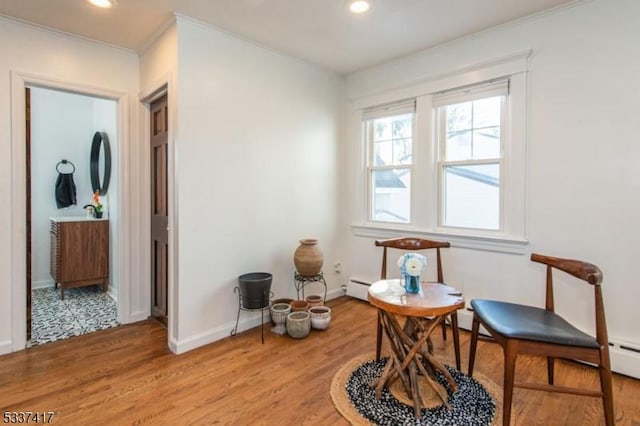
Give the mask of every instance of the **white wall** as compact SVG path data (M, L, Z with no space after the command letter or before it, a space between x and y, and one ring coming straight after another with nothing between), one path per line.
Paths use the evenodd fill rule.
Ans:
M31 149L32 227L32 288L52 286L53 282L50 272L50 216L86 216L82 206L90 202L92 192L89 171L90 146L93 135L93 103L91 98L63 92L37 88L31 88ZM57 208L55 198L55 184L58 174L56 167L60 159L67 159L76 167L73 176L77 191L77 204L61 209ZM68 164L59 166L61 171L67 173L72 171L73 167Z
M178 263L178 352L186 349L228 336L237 314L237 296L233 291L239 275L257 270L273 273L272 289L277 297L294 296L292 256L300 238L316 237L325 256L325 271L331 292L338 294L338 280L331 267L336 259L337 223L337 168L340 134L340 115L343 109L342 80L335 75L308 64L243 42L205 26L179 17L178 22L178 120L176 137L179 258ZM241 320L246 320L248 313L243 313Z
M25 167L20 162L12 163L11 102L11 71L37 76L43 79L64 83L70 82L88 89L107 90L119 93L128 93L133 100L138 91L138 59L135 54L74 38L9 20L0 17L0 39L2 39L0 59L0 134L0 203L12 209L3 209L0 214L0 354L21 346L24 336L13 335L14 321L22 321L18 302L14 304L14 292L18 293L19 281L13 286L12 277L13 273L23 267L24 252L12 252L13 238L25 238L23 219L17 216L12 220L12 212L22 210L22 206L13 206L11 201L25 194L11 194L12 176L16 175L16 168ZM137 133L137 114L120 116L128 132ZM132 198L139 197L134 188ZM135 211L126 210L128 214L136 215ZM19 102L19 97L12 102Z
M528 193L528 244L526 256L453 248L444 257L445 280L463 290L467 300L483 297L544 305L544 267L529 261L530 252L587 260L601 267L604 273L603 287L610 340L631 342L640 349L640 310L636 307L640 296L640 286L636 285L635 263L640 254L636 231L640 209L640 175L635 159L640 157L640 145L636 141L640 128L637 113L640 109L640 2L632 0L597 0L495 29L348 76L347 89L351 99L443 75L449 72L528 49L533 49L529 70ZM559 286L557 305L563 314L586 330L593 330L591 293L574 282ZM350 242L350 273L374 278L379 276L380 251L373 247L373 239L353 236ZM640 374L636 367L633 374Z

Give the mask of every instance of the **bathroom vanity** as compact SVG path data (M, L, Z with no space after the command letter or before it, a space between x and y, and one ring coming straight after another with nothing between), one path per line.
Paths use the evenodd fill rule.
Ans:
M60 286L62 299L64 299L64 289L93 285L99 285L103 291L107 291L108 287L109 263L109 219L100 219L77 217L52 217L50 230L51 240L50 272L54 280L56 287Z

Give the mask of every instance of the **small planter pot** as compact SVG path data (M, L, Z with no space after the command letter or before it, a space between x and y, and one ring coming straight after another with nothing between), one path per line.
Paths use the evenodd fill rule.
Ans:
M309 307L320 306L324 304L324 301L322 296L318 295L311 295L306 297L306 301L309 305Z
M292 312L296 312L307 311L309 307L309 303L304 300L295 300L290 303L292 311Z
M271 329L271 331L277 334L282 335L286 333L286 323L287 315L291 312L291 308L289 304L285 303L274 303L270 309L271 317L276 326Z
M271 304L273 306L275 306L277 304L281 304L283 303L289 305L295 299L287 298L277 298L279 299L274 299ZM274 325L276 325L275 320L274 322L273 316L271 316L271 320ZM286 316L285 319L286 321ZM286 328L285 331L286 333Z
M331 320L331 309L326 306L317 306L309 308L309 312L310 317L311 325L314 329L323 330L327 329Z
M311 327L310 316L308 312L292 312L289 314L287 316L286 322L287 332L292 338L299 339L305 338L309 334Z

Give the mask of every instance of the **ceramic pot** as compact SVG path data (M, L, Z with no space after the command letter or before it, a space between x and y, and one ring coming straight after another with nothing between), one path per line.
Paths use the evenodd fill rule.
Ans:
M293 312L299 312L306 311L309 307L309 303L304 300L295 300L290 303L292 313Z
M323 330L327 329L331 320L331 309L326 306L317 306L309 308L309 312L310 317L311 325L314 329Z
M309 305L310 308L316 306L320 306L324 304L324 301L322 296L318 295L311 295L306 297L306 301Z
M272 303L275 305L275 304L280 303L290 304L294 299L290 298L277 298L279 299L274 299Z
M300 244L294 253L294 264L299 275L309 277L318 275L321 270L323 263L323 253L317 246L318 239L305 239L300 240Z
M308 312L292 312L287 315L286 324L287 332L292 338L299 339L306 337L309 333L311 328L310 316Z
M275 303L271 306L270 311L272 320L276 325L270 330L277 334L282 335L286 333L286 322L287 316L291 311L291 306L287 303Z

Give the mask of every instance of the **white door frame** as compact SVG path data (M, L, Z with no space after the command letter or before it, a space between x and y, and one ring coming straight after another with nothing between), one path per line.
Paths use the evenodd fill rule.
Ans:
M32 86L75 93L114 100L117 104L118 151L118 165L119 199L117 213L119 221L117 233L118 243L117 254L120 266L119 271L111 271L111 275L117 274L118 286L118 318L121 324L139 320L131 311L131 296L138 293L136 288L140 283L131 279L132 260L129 252L133 244L131 230L131 216L128 202L131 198L132 189L129 171L129 167L131 153L130 132L129 96L124 92L78 84L72 82L57 80L38 75L11 70L11 216L10 223L12 243L11 255L12 325L12 350L17 351L26 348L26 185L26 142L25 87Z

